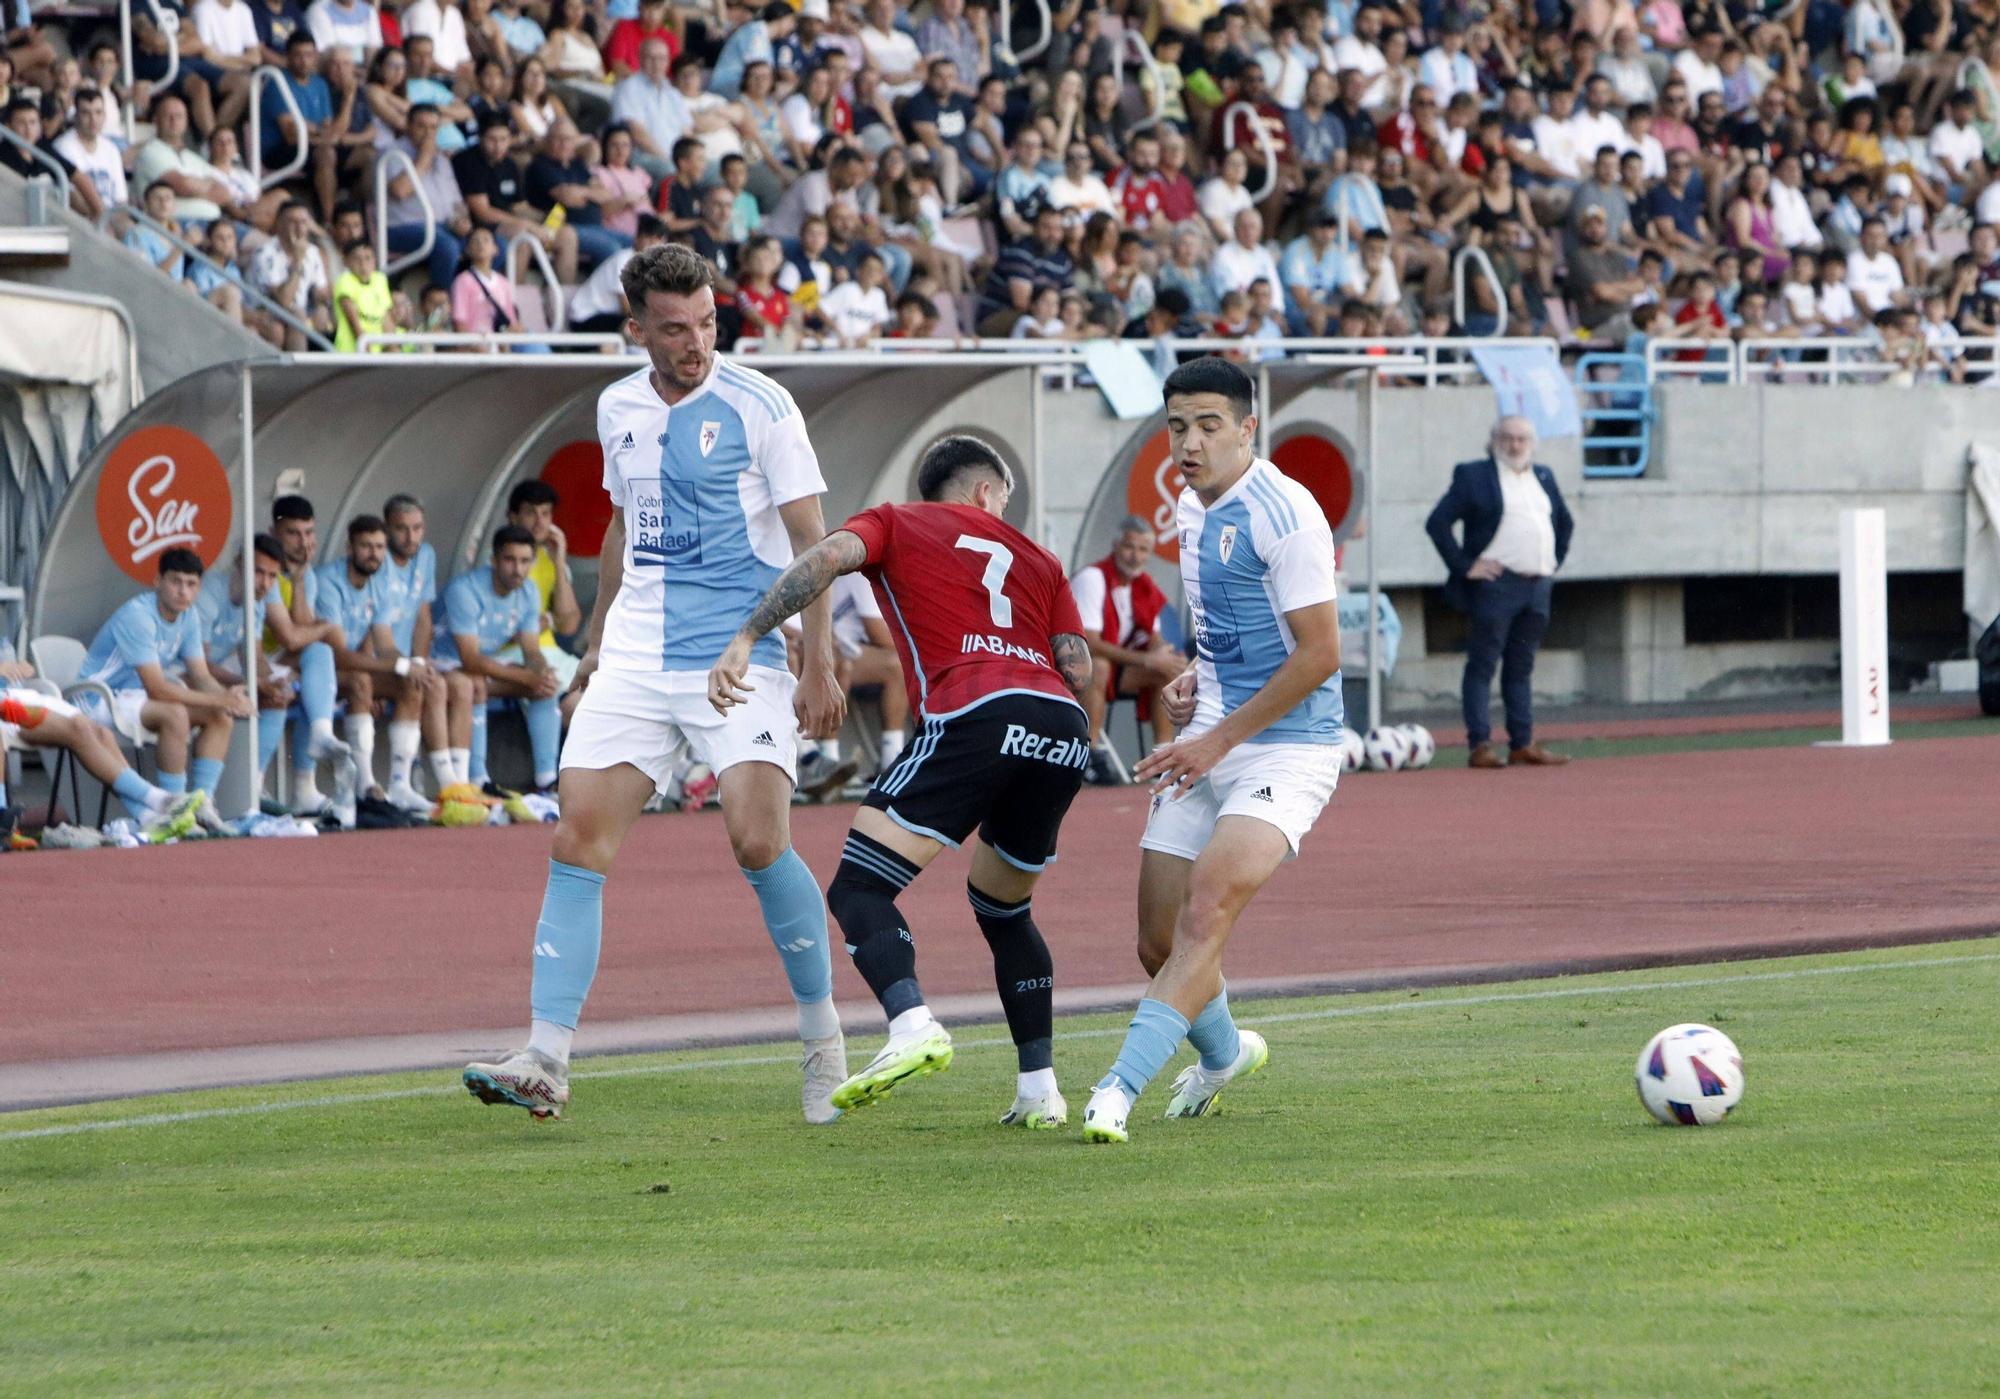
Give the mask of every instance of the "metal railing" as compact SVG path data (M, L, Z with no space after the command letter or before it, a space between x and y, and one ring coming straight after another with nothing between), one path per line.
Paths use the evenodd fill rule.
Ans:
M258 180L260 189L269 189L303 171L309 157L309 136L307 124L284 71L272 65L262 65L252 71L248 118L247 144L251 172ZM297 147L295 157L281 168L266 175L262 168L262 95L267 83L267 75L289 111L297 129Z
M543 278L545 302L548 313L548 323L552 332L561 332L566 324L566 305L563 290L545 250L538 238L525 230L516 234L507 244L502 265L512 279L516 249L526 246Z
M374 182L374 225L378 265L391 277L427 259L435 244L437 217L421 178L409 153L393 145L384 151L376 163ZM412 252L392 261L389 255L387 214L391 168L398 165L407 173L424 214L424 234L420 245Z
M1476 337L1482 339L1504 337L1508 326L1509 314L1506 292L1489 257L1482 248L1469 244L1459 250L1452 262L1452 282L1454 321L1460 327L1467 325L1467 265L1476 265L1482 276L1492 289L1496 308L1496 325L1490 337Z
M1040 36L1032 45L1017 54L1011 51L1011 30L1012 8L1011 0L1000 0L996 32L995 47L1004 55L1010 56L1017 65L1025 63L1041 55L1049 46L1053 37L1053 17L1049 0L1036 0L1040 26Z
M62 164L48 153L22 138L4 125L0 125L0 136L29 154L36 162L47 170L60 196L62 207L67 210L71 207L73 193L70 179Z
M300 332L314 349L330 352L334 347L331 341L294 312L245 280L237 281L245 303L271 315L287 326ZM227 270L179 234L154 220L139 209L129 206L117 210L118 215L149 229L178 248L183 254L229 281Z
M629 356L643 355L643 350L631 345L620 335L608 333L561 332L395 332L362 335L357 341L357 353L367 353L377 349L502 349L518 346L545 346L558 350L585 350Z
M1845 382L1877 382L1909 367L1882 358L1880 342L1868 337L1823 336L1819 337L1755 337L1725 342L1657 338L1649 340L1643 352L1648 383L1680 378L1708 384L1753 385L1771 382L1838 384ZM1950 344L1964 359L1969 381L1980 382L2000 368L2000 337L1961 337Z
M1579 357L1573 372L1582 424L1583 475L1587 478L1630 478L1642 476L1649 464L1651 427L1656 415L1646 356L1635 354L1592 352ZM1591 371L1601 368L1616 369L1619 378L1595 379Z
M1254 105L1241 100L1229 104L1222 117L1226 151L1235 147L1236 116L1239 111L1249 113L1249 128L1256 138L1260 151L1265 178L1260 188L1252 194L1253 202L1262 203L1275 189L1278 177L1278 158L1275 145L1263 125L1262 119Z
M1150 79L1149 112L1132 123L1127 129L1127 136L1155 127L1164 119L1165 91L1158 65L1142 33L1137 29L1128 25L1121 30L1119 41L1112 47L1112 74L1122 97L1126 53L1134 53L1145 76ZM1142 82L1142 92L1147 85Z
M123 106L124 129L129 137L134 128L136 116L132 95L136 82L134 58L131 0L119 0L120 52L125 99ZM163 92L171 87L179 75L180 59L178 40L178 16L174 25L169 26L156 0L146 0L154 26L166 39L168 47L168 65L166 73L155 85L155 90Z

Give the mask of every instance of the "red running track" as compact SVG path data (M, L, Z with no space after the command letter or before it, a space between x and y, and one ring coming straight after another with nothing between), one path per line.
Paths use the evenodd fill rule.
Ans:
M1231 975L1341 982L1674 960L1987 932L2000 925L2000 862L1993 859L1996 737L1907 742L1882 750L1776 749L1601 759L1554 770L1450 771L1348 778L1305 849L1251 907L1228 956ZM55 852L0 860L0 978L7 1015L0 1061L15 1062L512 1025L525 1019L530 935L542 887L549 828L367 833L307 841L198 843L157 851ZM594 1021L781 1006L788 1002L750 894L731 862L718 814L642 820L608 885L605 954L589 1011ZM1060 986L1079 988L1137 981L1130 922L1144 800L1129 790L1085 792L1063 831L1062 858L1036 897L1037 917L1056 952ZM948 855L904 897L931 993L990 992L990 962L963 901L964 856ZM796 810L797 846L823 880L830 876L851 808ZM857 975L839 965L837 995L866 999Z

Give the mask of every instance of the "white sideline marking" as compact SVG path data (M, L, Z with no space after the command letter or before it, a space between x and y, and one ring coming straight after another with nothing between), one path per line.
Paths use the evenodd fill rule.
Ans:
M1314 1010L1242 1018L1249 1026L1329 1020L1377 1014L1570 998L1592 995L1618 995L1900 970L2000 962L2000 952L1634 983L1555 988L1438 999L1411 998L1378 1004L1333 1006ZM335 1095L72 1123L0 1133L0 1143L114 1130L454 1094L463 1090L457 1084ZM577 1071L571 1078L578 1081L795 1063L793 1053ZM1063 1038L1107 1038L1124 1034L1124 1029L1113 1028L1067 1031ZM957 1050L1010 1046L1010 1039L955 1040Z

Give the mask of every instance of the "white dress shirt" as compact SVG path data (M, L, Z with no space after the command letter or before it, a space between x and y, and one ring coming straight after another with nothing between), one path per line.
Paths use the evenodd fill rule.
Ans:
M1503 505L1503 515L1495 536L1479 558L1494 560L1510 572L1531 577L1547 577L1556 571L1555 542L1551 502L1530 464L1516 470L1503 464L1498 469Z

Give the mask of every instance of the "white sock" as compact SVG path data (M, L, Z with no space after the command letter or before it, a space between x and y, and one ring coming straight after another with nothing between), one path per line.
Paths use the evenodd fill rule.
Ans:
M553 789L558 781L558 773L551 771L546 773L536 772L534 779L534 786L538 789Z
M901 755L905 747L906 737L904 732L899 729L883 732L880 742L881 764L884 769L892 765Z
M452 748L448 750L453 770L452 783L469 783L470 759L470 752L469 748Z
M569 1059L574 1029L539 1019L531 1020L531 1029L528 1047L549 1057L566 1066Z
M800 1039L804 1041L829 1039L841 1035L842 1028L831 996L820 1001L797 1004Z
M293 802L295 806L310 806L318 804L323 799L316 783L316 764L308 757L301 755L304 765L295 764L293 771Z
M1017 1095L1020 1099L1031 1100L1049 1097L1057 1092L1057 1082L1052 1067L1030 1071L1024 1071L1017 1074Z
M427 757L434 780L439 791L459 781L453 751L441 749L430 752Z
M889 1038L891 1042L910 1038L922 1033L937 1023L934 1016L928 1006L921 1004L894 1017L889 1024Z
M837 738L832 739L822 739L817 741L819 753L830 762L837 763L841 757L841 741Z
M414 762L421 745L421 724L416 721L392 721L388 727L391 787L402 787L410 783Z
M308 742L308 751L318 751L327 743L338 741L333 726L331 717L322 719L311 721Z
M346 734L359 770L360 784L363 794L374 785L373 761L375 744L375 716L371 713L350 713L345 721Z

